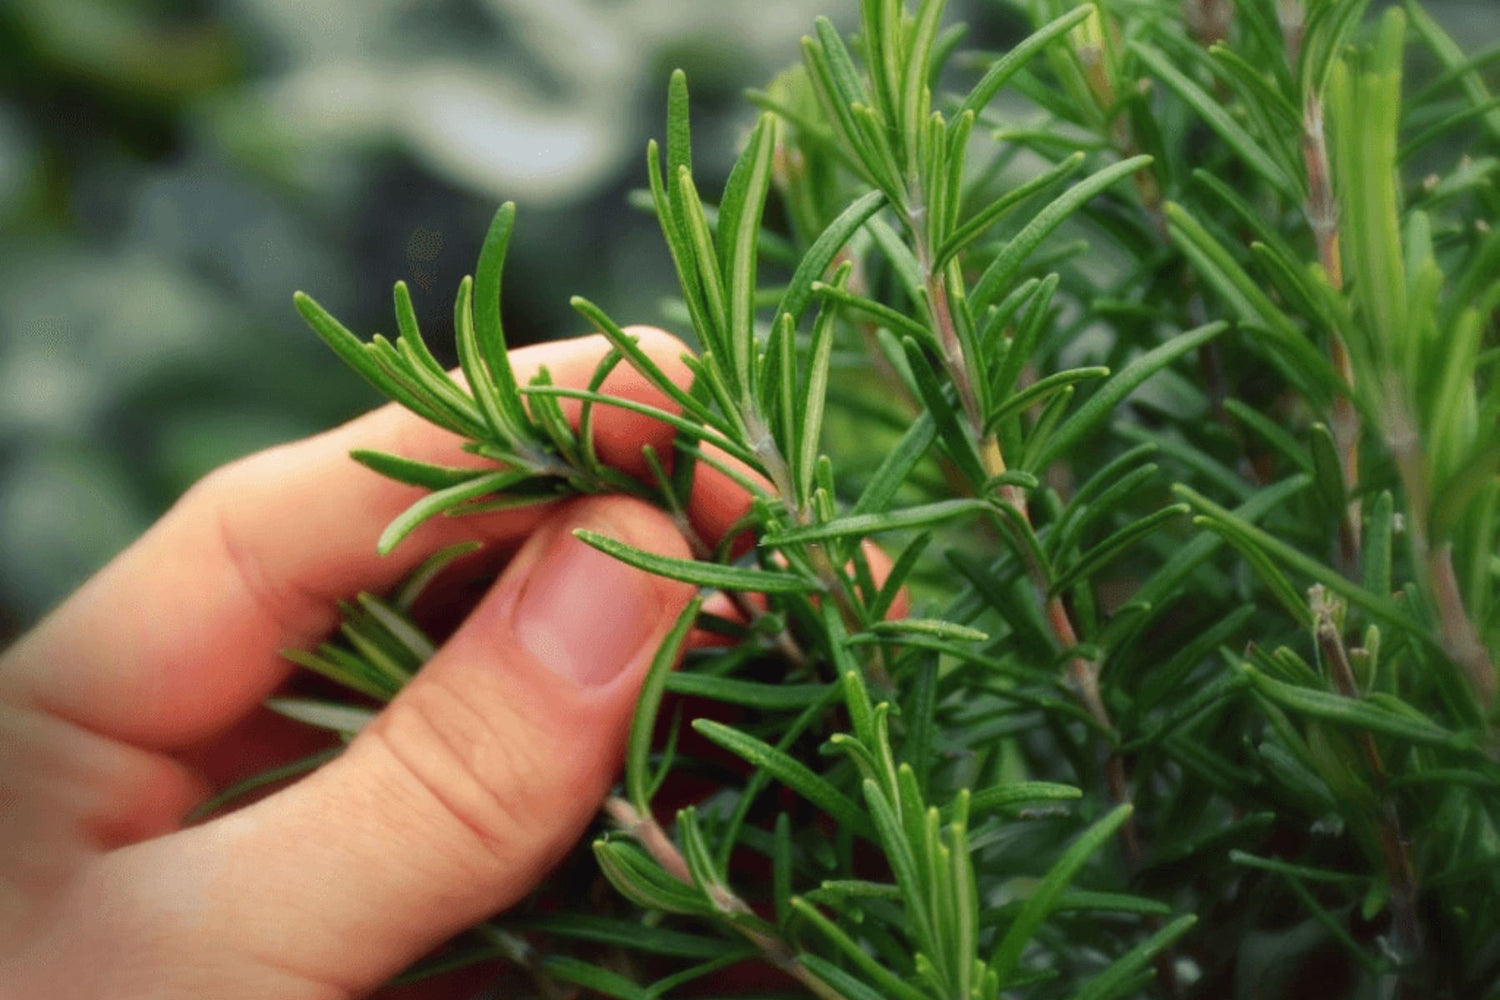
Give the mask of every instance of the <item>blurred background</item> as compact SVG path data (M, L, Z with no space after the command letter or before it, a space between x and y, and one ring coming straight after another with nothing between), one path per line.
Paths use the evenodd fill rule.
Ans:
M291 292L306 289L362 336L393 329L389 287L398 278L411 284L424 330L437 345L451 344L452 297L500 200L516 200L520 214L505 277L506 331L515 344L585 332L566 300L584 293L622 321L657 321L673 280L654 220L626 204L629 191L643 184L645 139L662 133L666 76L677 65L688 71L694 104L696 171L705 190L716 190L754 113L739 95L799 58L798 40L819 12L852 26L858 0L51 0L0 0L0 647L141 531L196 478L227 459L333 425L379 401L314 339L291 307ZM1435 0L1427 5L1475 52L1500 38L1500 0ZM951 0L950 16L970 21L972 45L991 48L1019 36L1024 22L997 0Z

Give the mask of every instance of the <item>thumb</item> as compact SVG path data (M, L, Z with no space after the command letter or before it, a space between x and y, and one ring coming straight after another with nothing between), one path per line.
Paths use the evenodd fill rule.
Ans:
M655 552L686 559L689 548L666 515L638 501L615 497L579 500L564 507L531 537L465 624L401 694L327 767L273 797L212 823L116 853L136 886L147 885L173 924L165 935L188 934L198 955L233 954L282 978L273 995L287 996L285 976L345 994L369 990L452 934L523 897L578 839L614 780L641 681L655 650L692 594L691 586L648 576L584 545L571 532L583 526Z

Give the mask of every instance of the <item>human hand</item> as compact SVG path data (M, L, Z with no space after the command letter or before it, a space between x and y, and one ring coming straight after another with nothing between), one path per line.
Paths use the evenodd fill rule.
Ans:
M522 898L577 839L612 783L643 673L661 639L691 596L691 588L630 569L573 539L572 529L585 526L661 554L687 558L689 548L668 516L639 501L606 496L426 524L389 557L376 557L373 543L386 523L419 494L354 465L347 452L368 447L444 464L475 463L452 436L390 406L325 434L250 457L211 475L0 661L0 997L332 998L366 994L447 937ZM278 649L311 645L335 627L337 599L390 588L433 549L476 535L514 554L499 580L421 673L331 764L272 796L202 825L183 826L183 816L214 788L199 765L264 753L263 700L288 673ZM601 459L640 472L642 444L671 454L671 429L635 413L599 406L594 429ZM608 345L594 337L518 350L512 357L522 384L544 363L558 384L583 387ZM727 478L701 467L689 512L704 537L720 537L745 509L746 498ZM659 331L636 329L646 353L685 384L680 343ZM622 365L603 391L669 408L659 393Z

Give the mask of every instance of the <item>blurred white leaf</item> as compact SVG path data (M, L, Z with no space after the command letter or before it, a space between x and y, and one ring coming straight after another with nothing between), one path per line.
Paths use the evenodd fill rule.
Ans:
M491 22L456 40L442 34L445 23L473 14L433 0L386 0L353 6L327 0L241 0L242 7L292 54L290 67L231 98L220 114L220 139L242 151L275 151L294 165L286 174L321 186L327 173L317 165L332 152L392 144L454 184L490 199L512 198L536 205L584 198L611 180L640 152L647 92L665 89L666 61L673 52L695 51L706 65L731 64L746 84L760 80L776 66L795 60L796 42L818 12L831 12L848 22L857 11L853 0L771 0L751 4L671 0L490 0L477 10Z
M594 105L552 106L519 89L507 78L485 78L459 65L447 65L412 73L403 82L400 128L412 154L453 179L492 198L513 198L534 203L551 202L585 194L607 180L619 160L635 145L628 140L622 116Z
M207 355L214 347L210 332L219 326L219 299L198 280L144 250L107 254L54 245L13 256L0 267L0 300L7 304L0 316L0 427L10 432L85 428L120 394L161 368Z

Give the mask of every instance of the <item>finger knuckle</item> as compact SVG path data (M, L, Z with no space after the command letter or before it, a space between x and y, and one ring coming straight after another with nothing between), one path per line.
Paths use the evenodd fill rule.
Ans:
M368 737L378 742L393 764L398 778L412 794L428 799L432 821L467 832L490 854L512 862L523 849L540 808L539 786L546 769L533 740L528 740L514 718L480 711L466 694L433 676L412 687L372 726Z
M247 490L254 488L263 482L278 454L287 446L281 445L235 459L217 467L205 474L186 490L178 502L177 507L213 507L229 505Z

